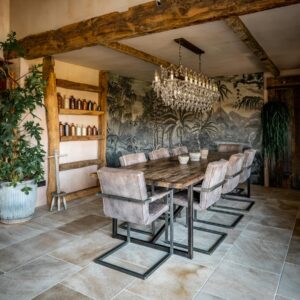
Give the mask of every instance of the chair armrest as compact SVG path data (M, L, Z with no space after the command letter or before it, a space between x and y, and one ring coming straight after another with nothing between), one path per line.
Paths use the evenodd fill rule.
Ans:
M193 187L193 191L198 192L200 193L201 191L201 187L203 186L200 185L195 186Z
M165 197L171 193L172 192L168 190L168 191L161 192L157 193L155 193L149 197L150 201L150 203L161 199Z

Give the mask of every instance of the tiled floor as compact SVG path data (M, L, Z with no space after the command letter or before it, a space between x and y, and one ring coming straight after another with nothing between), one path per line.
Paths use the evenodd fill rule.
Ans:
M20 300L25 299L70 299L74 300L95 299L137 300L148 299L170 300L183 299L205 300L210 299L256 299L260 300L269 299L300 299L300 192L286 190L270 189L253 186L253 198L256 202L251 210L233 230L204 225L200 226L226 232L229 234L211 257L200 253L194 253L194 259L190 260L174 255L145 281L134 278L94 263L93 259L121 242L110 237L111 221L103 216L101 200L96 197L90 197L69 203L68 210L57 213L49 213L45 207L38 208L34 220L21 225L0 225L0 299ZM109 259L136 270L143 270L162 255L159 251L149 249L131 244ZM195 245L204 248L213 242L212 236L200 231L195 231ZM175 237L177 241L186 242L186 229L183 225L185 219L184 214L177 220ZM225 223L232 221L232 217L206 212L198 217Z

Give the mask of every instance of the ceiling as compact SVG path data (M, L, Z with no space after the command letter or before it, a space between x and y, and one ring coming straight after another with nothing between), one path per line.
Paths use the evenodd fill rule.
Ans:
M247 47L223 21L212 22L134 38L120 41L125 44L173 63L178 63L178 45L172 40L176 38L183 37L205 51L202 57L202 71L210 76L231 75L264 71L262 65ZM252 34L280 70L300 68L300 4L289 6L243 16L240 17ZM62 54L55 55L56 59L96 69L107 70L126 76L148 81L152 81L153 73L157 66L107 48L99 46L95 46ZM182 50L183 64L196 70L198 69L198 57L187 49Z

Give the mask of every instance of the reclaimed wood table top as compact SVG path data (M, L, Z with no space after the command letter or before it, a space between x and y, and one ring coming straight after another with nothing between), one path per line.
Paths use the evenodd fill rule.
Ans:
M187 188L188 186L196 184L203 180L208 163L222 159L229 159L233 152L220 153L218 152L210 151L207 159L200 159L200 161L190 161L186 164L180 164L177 157L173 157L160 159L132 165L123 168L127 169L138 170L144 172L145 179L147 184L161 187L181 189Z

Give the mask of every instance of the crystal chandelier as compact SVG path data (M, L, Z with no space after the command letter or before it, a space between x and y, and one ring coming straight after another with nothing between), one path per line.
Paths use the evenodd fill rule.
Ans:
M208 112L212 110L214 101L218 100L220 96L217 86L211 79L201 73L201 56L204 52L184 39L180 38L180 39L175 40L179 45L179 66L174 65L172 64L167 67L160 66L160 76L156 70L153 83L153 87L158 97L160 97L165 105L169 106L174 109L179 109L203 113L204 112ZM190 50L198 54L199 58L199 72L195 72L194 70L183 67L181 61L182 59L181 52L182 42Z

